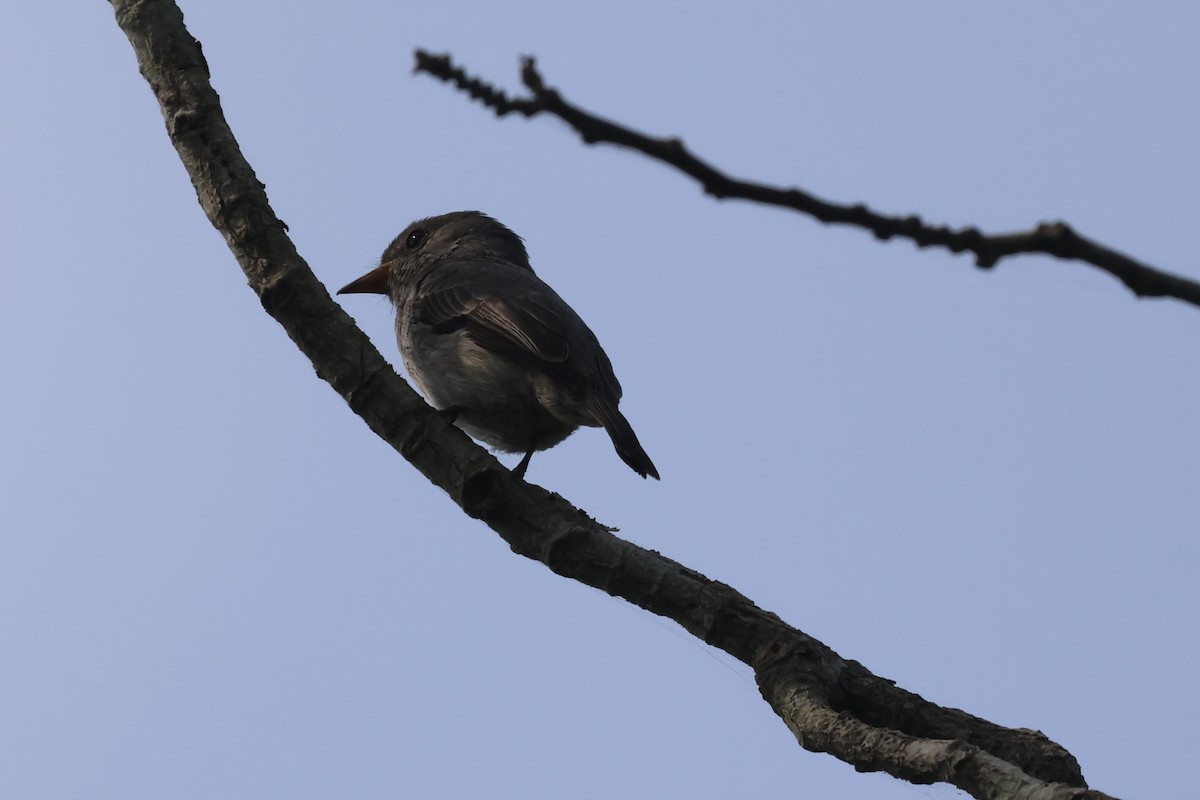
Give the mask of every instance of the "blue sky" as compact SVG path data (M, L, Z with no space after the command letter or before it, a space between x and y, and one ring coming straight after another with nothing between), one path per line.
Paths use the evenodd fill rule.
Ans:
M582 106L654 133L676 135L727 171L942 223L1005 231L1060 217L1100 241L1195 280L1200 185L1198 8L1188 3L749 3L695 10L693 4L383 3L319 4L209 0L182 4L234 131L305 259L332 289L363 273L412 218L459 209L484 209L525 237L535 267L597 331L626 390L622 406L664 479L642 482L617 459L602 431L586 430L534 459L527 478L562 494L629 538L738 588L765 608L908 689L1002 724L1040 729L1075 753L1093 787L1121 797L1183 797L1191 790L1198 650L1200 311L1172 301L1137 301L1113 279L1078 265L1027 257L981 273L967 259L822 225L788 212L705 199L687 179L629 153L584 147L555 120L498 120L443 85L409 73L414 46L449 52L476 73L515 89L519 55L535 54L549 82ZM9 112L1 129L0 224L8 258L0 317L7 367L0 437L0 795L16 798L750 797L949 798L950 787L915 787L801 750L758 695L749 670L658 619L516 556L368 432L263 311L203 214L107 2L16 6L0 37L0 84ZM386 300L355 295L340 300L394 363L398 362Z

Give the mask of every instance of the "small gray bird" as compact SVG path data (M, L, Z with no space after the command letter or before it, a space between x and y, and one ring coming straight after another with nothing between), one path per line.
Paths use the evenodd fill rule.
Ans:
M387 294L396 308L397 339L406 368L431 405L454 415L456 425L475 438L504 452L525 454L513 473L522 478L534 452L555 446L581 426L604 427L622 460L641 476L660 477L618 405L622 392L609 360L593 332L567 303L534 273L521 238L499 222L477 211L461 211L412 222L384 251L380 266L337 292Z

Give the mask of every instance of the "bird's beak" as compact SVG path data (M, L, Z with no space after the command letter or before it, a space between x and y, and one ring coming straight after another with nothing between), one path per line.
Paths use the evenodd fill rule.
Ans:
M380 266L350 283L338 290L337 294L363 293L388 294L388 279L389 271L387 266Z

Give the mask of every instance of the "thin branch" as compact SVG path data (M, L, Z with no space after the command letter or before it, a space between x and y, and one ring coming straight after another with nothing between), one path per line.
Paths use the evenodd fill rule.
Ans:
M943 247L954 253L971 252L979 268L992 268L1002 259L1020 254L1041 254L1088 263L1114 276L1139 297L1169 297L1200 306L1200 283L1156 269L1078 234L1065 222L1044 222L1027 231L988 235L973 226L956 229L928 224L919 216L888 216L873 211L864 204L838 205L797 188L785 188L735 179L694 155L678 137L655 138L595 115L565 100L557 90L547 86L532 57L523 58L521 77L531 96L511 99L505 92L468 73L448 56L417 50L415 69L455 85L500 116L516 113L529 118L545 112L563 119L587 144L608 143L628 148L672 166L699 182L704 192L718 199L736 198L796 210L825 223L845 224L870 230L878 239L907 238L920 247Z
M268 203L264 188L242 155L225 120L198 43L188 34L178 7L169 0L110 0L160 105L168 134L191 178L203 210L224 237L264 307L311 360L317 372L376 433L450 496L467 514L488 524L519 554L540 562L559 574L600 589L677 622L694 635L753 667L761 692L806 749L831 753L861 770L884 771L913 782L947 781L979 798L1104 798L1087 789L1074 756L1036 731L1004 728L955 709L939 707L880 678L757 606L739 592L663 556L624 541L559 496L516 479L492 457L425 404L393 370L328 293L298 254Z

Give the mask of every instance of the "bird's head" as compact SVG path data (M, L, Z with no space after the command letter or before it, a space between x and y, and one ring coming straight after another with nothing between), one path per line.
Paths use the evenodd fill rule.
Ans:
M418 220L412 223L391 242L384 252L378 267L341 288L336 294L365 293L390 294L390 287L402 285L405 280L425 272L450 257L461 258L498 259L530 269L527 251L520 237L498 221L478 211L461 211Z

